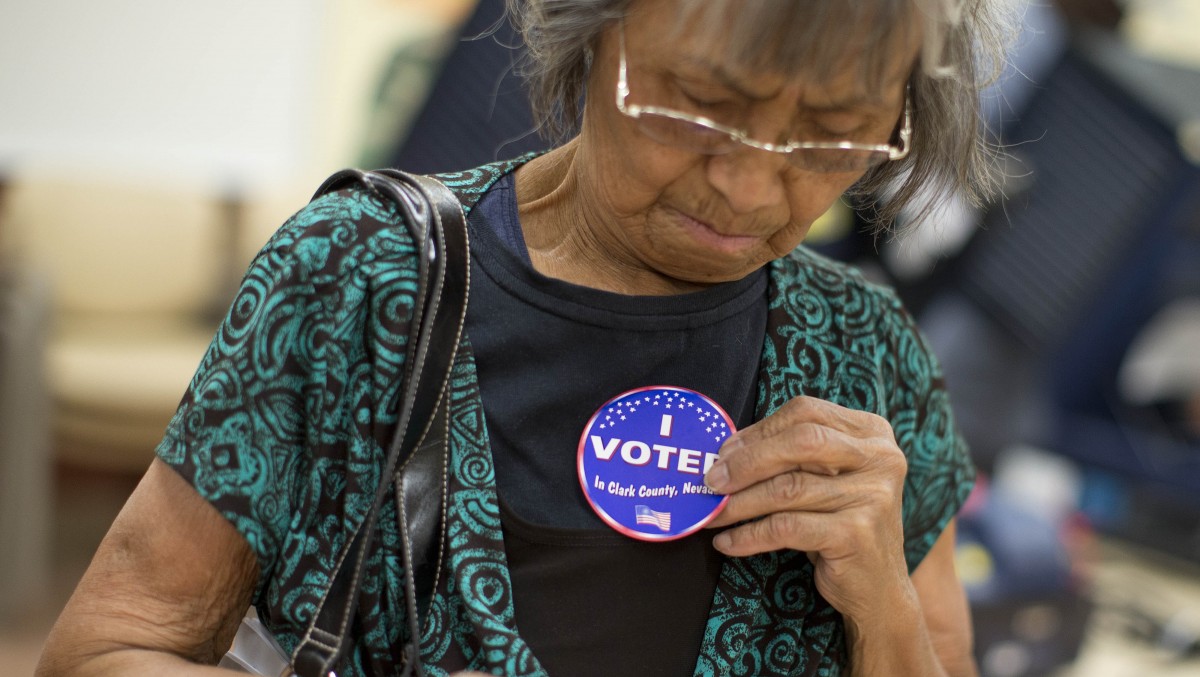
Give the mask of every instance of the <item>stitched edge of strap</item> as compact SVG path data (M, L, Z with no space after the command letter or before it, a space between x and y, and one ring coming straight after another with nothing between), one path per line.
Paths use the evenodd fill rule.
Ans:
M308 648L325 649L320 654L320 674L330 673L346 648L346 629L351 619L359 595L360 577L370 550L371 538L363 535L363 527L370 525L373 531L381 503L380 496L386 492L385 483L381 480L370 510L347 542L314 615L291 657L293 664L297 663L302 653ZM428 334L432 333L433 322L424 310L429 295L427 291L420 298L412 323L417 339L409 346L416 349L415 362L421 366L406 371L405 394L401 402L408 402L415 399L423 372L425 356L428 352ZM396 191L380 188L379 181L395 181L398 177L353 170L343 170L328 178L316 192L317 197L352 180L385 197L394 199L398 212L411 212L395 186L398 180L387 187ZM342 572L346 557L352 551L357 551L353 576L342 610L338 635L332 635L318 626L335 584ZM429 266L426 251L434 228L426 227L419 237L418 256L418 291L428 289ZM395 462L407 435L411 408L403 406L386 464L391 467ZM428 203L429 195L422 189L421 196L426 199L428 225L440 224L440 214L435 205ZM312 637L316 631L333 636L338 647L330 653L328 646ZM441 273L434 296L436 308L447 267L443 254L439 260ZM408 218L408 226L413 227L418 219ZM385 467L381 476L389 476L393 473ZM354 547L359 536L363 538L358 547Z

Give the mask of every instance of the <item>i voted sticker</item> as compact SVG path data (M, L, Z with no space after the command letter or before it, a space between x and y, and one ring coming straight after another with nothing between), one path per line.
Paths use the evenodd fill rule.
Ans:
M666 541L681 538L700 529L718 514L729 497L714 493L704 483L704 475L717 458L719 448L735 431L733 422L718 404L701 393L684 388L660 386L631 390L608 401L593 415L583 430L578 447L577 467L581 487L592 508L605 523L625 535L646 541Z

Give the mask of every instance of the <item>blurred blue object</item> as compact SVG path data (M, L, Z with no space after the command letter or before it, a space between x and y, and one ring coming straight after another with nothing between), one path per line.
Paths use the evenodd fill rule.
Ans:
M460 170L546 148L548 143L537 135L537 127L517 68L525 52L523 41L505 16L505 0L481 0L462 28L452 50L445 60L426 102L388 164L413 172L424 173Z
M1084 582L1076 578L1080 568L1076 526L1082 524L1073 514L1065 519L1053 519L999 491L991 491L982 477L967 505L959 517L955 559L972 609L975 639L975 653L982 677L1036 677L1049 675L1077 658L1092 605L1084 593Z
M1070 555L1060 536L1060 528L1001 495L989 493L981 509L974 514L961 516L958 525L958 549L982 548L990 558L989 575L964 581L971 602L985 603L1018 597L1028 598L1056 594L1070 587L1072 567Z

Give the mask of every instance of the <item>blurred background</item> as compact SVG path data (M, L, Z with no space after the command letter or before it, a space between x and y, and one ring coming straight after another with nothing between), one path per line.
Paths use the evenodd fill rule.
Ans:
M411 171L457 170L540 147L513 67L521 47L502 17L503 0L214 0L196 5L125 0L14 2L0 1L0 662L6 674L31 675L45 634L144 468L251 256L327 175L344 166L398 166ZM978 658L985 677L1200 675L1200 39L1198 0L1041 0L1029 3L1010 69L983 100L990 130L1007 148L1005 198L982 207L951 203L920 224L901 217L905 237L872 239L852 206L839 205L822 219L810 243L898 288L942 358L956 411L983 475L961 521L957 561L974 609Z

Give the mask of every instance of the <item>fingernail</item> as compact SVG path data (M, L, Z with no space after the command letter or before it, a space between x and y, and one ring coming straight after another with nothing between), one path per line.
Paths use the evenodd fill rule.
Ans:
M728 532L723 532L714 537L713 544L716 549L724 552L732 546L732 538Z
M705 477L705 481L708 487L714 490L718 491L725 487L729 481L729 473L724 463L717 461L709 470Z

